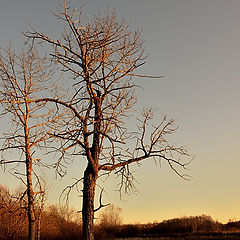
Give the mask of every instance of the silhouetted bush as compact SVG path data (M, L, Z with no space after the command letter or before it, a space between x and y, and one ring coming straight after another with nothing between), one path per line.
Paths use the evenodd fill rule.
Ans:
M202 215L200 216L177 218L164 221L154 226L154 232L161 233L189 233L201 231L208 231L206 232L214 231L218 231L220 227L220 224L212 219L210 216Z
M238 230L239 232L240 228L240 221L236 221L230 220L229 221L228 223L223 225L222 228L227 231L233 231Z

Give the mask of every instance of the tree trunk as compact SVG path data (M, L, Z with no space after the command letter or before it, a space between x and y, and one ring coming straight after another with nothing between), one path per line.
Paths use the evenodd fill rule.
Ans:
M26 97L25 102L25 112L26 110L25 117L24 127L25 141L25 149L26 165L27 185L27 200L28 205L27 209L28 217L28 231L29 229L28 236L28 240L34 240L36 239L35 226L35 220L34 201L34 192L33 188L32 171L33 166L32 165L32 158L30 153L29 134L28 122L29 120L29 105Z
M34 194L32 182L32 174L31 176L32 170L32 161L28 159L27 162L27 189L28 207L27 209L28 213L28 222L29 226L28 227L29 231L28 236L28 240L35 240L35 220L34 203Z
M94 203L95 189L97 177L95 172L92 167L89 163L84 173L83 192L83 203L82 212L83 232L83 240L94 240L94 227L93 223L94 219Z
M36 228L36 240L40 240L41 238L40 239L41 233L41 223L42 213L42 209L38 210L40 211L39 214L37 221Z

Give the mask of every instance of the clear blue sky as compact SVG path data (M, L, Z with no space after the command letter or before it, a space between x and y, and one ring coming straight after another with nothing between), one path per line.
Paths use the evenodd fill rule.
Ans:
M173 142L187 145L191 153L197 155L190 168L193 179L189 182L184 181L178 177L164 164L160 167L151 162L147 162L137 169L136 175L137 179L141 184L137 186L140 193L137 195L127 196L124 202L119 200L119 195L114 190L114 179L106 182L105 188L107 192L104 198L106 202L112 202L123 209L122 214L126 222L149 222L187 215L209 214L215 219L225 222L230 218L240 219L240 193L239 189L240 175L240 139L240 129L239 125L240 113L239 103L240 75L240 0L105 0L87 0L85 9L91 13L106 8L116 8L117 12L124 15L135 26L143 27L143 36L146 48L151 55L143 69L146 74L165 75L162 80L140 80L144 90L138 90L139 105L156 107L163 113L175 119L180 128L177 134L172 138ZM49 33L57 32L60 28L57 21L50 11L57 8L59 0L1 0L0 15L0 45L4 48L11 40L17 47L23 39L21 32L26 30L29 22L41 31ZM70 176L59 183L52 182L52 189L49 193L49 202L57 201L58 194L65 185L71 182ZM1 172L0 183L4 185L11 185L12 178ZM69 172L72 177L80 177L77 169L81 168L76 164ZM80 200L75 197L70 203L80 209ZM77 8L82 1L72 0L72 5Z

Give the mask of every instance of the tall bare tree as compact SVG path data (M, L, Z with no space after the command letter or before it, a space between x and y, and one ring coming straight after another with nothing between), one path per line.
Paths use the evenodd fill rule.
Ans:
M180 159L188 154L184 147L171 145L168 141L168 136L175 132L176 128L174 120L163 117L158 123L152 124L154 112L150 109L145 109L141 117L137 119L137 130L129 129L126 121L136 100L134 92L135 86L133 77L151 78L149 76L141 75L136 71L144 65L147 55L144 49L141 37L141 31L132 29L124 19L118 17L115 11L111 12L107 11L94 16L87 22L82 9L78 10L71 8L65 1L63 7L56 13L56 17L65 24L65 29L60 37L55 39L32 28L24 35L31 41L45 43L54 48L50 54L57 63L61 64L64 72L70 76L69 81L73 80L71 95L68 100L52 98L43 98L35 102L53 102L70 110L69 119L65 122L60 132L55 132L54 136L63 141L60 150L62 154L58 161L59 166L66 155L72 148L72 153L85 156L79 157L80 161L86 160L87 164L83 178L83 198L82 209L83 231L84 240L94 240L93 226L94 214L95 210L94 205L95 190L97 179L102 175L114 172L120 176L119 191L129 192L134 187L133 182L134 178L129 165L148 159L157 159L166 161L173 170L183 178L188 177L178 171L189 163Z
M47 83L53 72L49 65L47 58L41 58L35 48L29 48L17 53L11 47L2 50L0 58L0 100L3 110L3 117L10 118L11 128L9 132L5 132L3 146L1 149L2 155L1 164L15 164L14 175L22 181L26 187L22 197L27 196L27 208L29 227L29 233L28 240L36 240L36 222L37 218L35 210L35 203L38 198L43 202L44 192L40 177L37 173L36 169L41 163L39 156L41 156L40 152L45 146L45 141L52 129L47 127L49 123L53 123L56 118L51 109L47 109L42 102L37 104L33 101L38 97L42 98L47 92L49 86Z

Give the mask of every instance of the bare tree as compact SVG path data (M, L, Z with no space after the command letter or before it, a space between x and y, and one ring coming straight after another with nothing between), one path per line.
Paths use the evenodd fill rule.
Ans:
M27 196L27 208L29 227L29 240L35 240L36 236L36 220L35 204L38 199L44 200L44 191L41 179L37 172L36 167L41 165L41 162L37 155L41 157L40 152L45 146L45 141L52 129L47 127L49 123L53 123L57 116L54 116L52 110L45 107L43 102L37 104L33 101L38 97L42 98L48 89L47 80L52 77L52 68L49 68L49 63L47 58L41 58L36 50L32 48L16 53L11 47L3 50L0 59L0 101L3 108L2 116L6 117L10 117L11 127L10 131L5 133L3 139L4 141L2 149L1 147L2 157L1 164L8 164L15 165L13 173L26 187L26 191L23 192L22 197Z
M124 191L128 193L134 188L134 178L129 165L148 159L165 160L177 174L184 178L189 176L180 173L180 168L185 169L187 162L180 159L188 155L185 147L171 145L168 141L168 136L174 133L177 128L172 120L164 116L158 123L153 122L153 112L150 108L143 110L142 117L137 119L137 130L129 129L126 122L136 99L134 92L135 88L134 79L138 77L147 78L152 77L138 74L137 70L144 65L147 55L144 49L140 30L134 31L124 19L118 17L115 11L111 12L100 13L87 22L82 10L71 9L65 1L63 8L56 13L57 18L65 23L65 29L58 39L52 38L32 28L25 35L29 41L45 43L54 48L50 54L57 63L61 64L63 70L73 81L71 94L68 100L52 98L43 98L35 102L52 102L70 110L68 120L64 122L61 131L54 133L54 137L62 140L58 165L60 167L62 159L68 154L85 156L79 160L85 159L87 163L83 178L83 196L82 209L83 231L84 240L94 240L93 230L95 189L97 180L100 176L114 172L120 176L119 191Z

